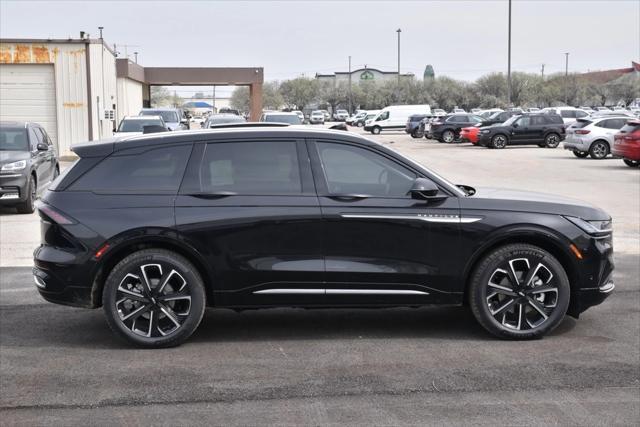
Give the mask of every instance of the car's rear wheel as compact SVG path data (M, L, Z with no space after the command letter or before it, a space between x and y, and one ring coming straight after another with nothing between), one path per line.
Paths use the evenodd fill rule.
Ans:
M507 144L507 137L503 135L499 134L494 136L491 141L491 146L494 148L500 149L504 148Z
M16 206L17 212L21 214L29 214L34 212L35 208L35 202L37 197L36 190L37 192L36 186L37 188L36 182L33 176L31 176L28 183L26 187L27 197L25 201L21 203Z
M490 332L499 337L513 339L529 339L541 337L557 327L564 317L569 303L570 293L569 281L562 265L548 252L538 247L527 244L510 244L494 250L484 258L472 273L469 290L469 299L472 311L479 323Z
M451 143L455 141L455 133L451 130L447 130L443 132L442 137L443 142L447 143Z
M606 158L610 151L609 144L605 141L596 141L592 143L589 152L591 158L598 160Z
M585 158L590 154L587 152L580 151L576 150L571 151L573 152L574 156L575 156L579 158Z
M109 327L120 337L136 346L154 348L175 346L184 342L196 329L200 323L204 313L206 299L204 286L201 278L192 264L182 256L164 249L146 249L134 253L126 257L115 266L107 278L103 291L103 307Z
M629 159L623 159L624 162L627 166L632 167L636 167L640 166L640 161L633 160Z
M356 125L358 127L362 127L363 125L363 123L361 122L357 122Z
M549 133L545 138L545 146L549 148L557 148L560 142L560 138L558 134L554 133Z
M423 137L423 133L418 129L414 130L413 130L411 134L411 137L415 139L418 139Z

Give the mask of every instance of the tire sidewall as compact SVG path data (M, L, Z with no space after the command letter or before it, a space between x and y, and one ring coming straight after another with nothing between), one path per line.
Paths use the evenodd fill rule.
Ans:
M545 146L548 148L556 148L558 147L560 142L560 138L558 134L553 133L549 133L545 138ZM549 140L552 138L555 138L555 142Z
M448 143L453 143L455 140L455 133L451 130L447 130L443 132L442 137L443 142ZM449 141L446 140L446 136L449 135L451 136L451 140Z
M591 146L589 151L589 155L594 159L599 160L603 159L607 157L610 151L610 148L607 142L600 140L594 142ZM602 156L597 155L595 150L598 145L602 145L604 149L605 154Z
M206 304L206 297L203 282L193 265L183 257L170 251L159 249L146 249L127 256L114 267L107 278L103 290L103 308L108 324L117 335L128 342L141 347L157 348L162 347L169 347L181 344L193 333L201 322ZM191 305L189 317L176 332L164 337L146 338L134 333L121 322L115 305L117 288L125 276L134 267L144 264L159 263L169 264L184 277L188 284L191 297Z
M381 128L378 126L374 126L371 131L373 133L371 134L377 135L381 133Z
M507 139L507 137L501 134L498 134L493 137L491 141L491 144L493 148L501 149L505 148L508 142ZM501 145L497 145L496 142L498 138L502 138L504 139L504 143Z
M495 335L502 338L521 339L539 338L556 328L561 322L567 310L570 299L570 284L564 268L549 252L532 245L516 244L502 247L489 254L478 266L472 276L470 287L470 301L473 313L482 326ZM558 289L558 297L557 306L547 320L537 328L520 331L509 329L502 325L492 316L486 303L485 294L485 287L496 268L507 259L519 258L524 256L533 257L538 261L542 261L552 272L557 279Z

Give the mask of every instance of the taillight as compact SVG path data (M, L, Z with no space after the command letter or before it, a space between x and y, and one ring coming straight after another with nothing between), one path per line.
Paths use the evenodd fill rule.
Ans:
M69 218L58 211L49 205L43 202L38 201L36 206L39 212L40 212L49 218L56 223L62 225L68 225L73 224L76 222L70 218Z
M576 130L575 132L576 134L585 135L590 133L590 130Z

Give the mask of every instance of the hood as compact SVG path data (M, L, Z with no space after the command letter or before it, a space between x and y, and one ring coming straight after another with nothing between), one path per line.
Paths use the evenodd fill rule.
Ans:
M475 201L473 208L476 208L475 203L480 203L479 209L493 209L554 214L579 217L585 220L607 220L611 217L603 210L583 201L558 195L509 189L480 187L476 189L476 193L469 198Z
M5 164L15 162L21 160L30 159L31 153L27 151L6 151L0 150L0 163Z

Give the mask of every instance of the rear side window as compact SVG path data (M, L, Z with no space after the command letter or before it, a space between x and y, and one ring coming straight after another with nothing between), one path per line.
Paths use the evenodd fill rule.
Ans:
M201 192L212 193L227 191L242 195L275 194L302 194L302 188L296 142L292 141L259 141L254 142L232 142L207 144L200 170Z
M561 117L566 118L576 118L576 111L572 110L561 110L560 113L561 113Z
M534 125L546 125L547 123L547 122L543 116L531 116L531 124Z
M176 146L151 149L141 153L127 154L128 149L106 158L85 174L70 187L71 191L91 191L99 193L116 194L139 193L155 193L170 194L177 193L192 147L191 145Z
M551 115L546 115L545 118L550 124L562 124L563 122L561 117L557 115L553 114L549 114Z
M580 129L585 127L592 123L591 121L587 120L579 120L575 122L571 127L576 129ZM599 126L601 124L599 124L595 126Z

